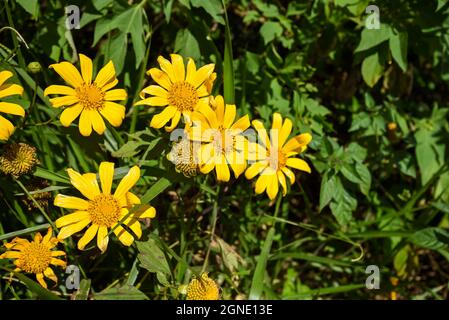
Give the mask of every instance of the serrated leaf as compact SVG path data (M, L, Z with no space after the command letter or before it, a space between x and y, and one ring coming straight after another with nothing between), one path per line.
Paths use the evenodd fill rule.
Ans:
M355 165L356 172L357 172L361 180L360 187L361 191L364 195L368 195L371 185L372 178L369 170L366 166L362 164L357 162Z
M154 239L150 239L146 242L136 242L137 247L139 252L138 257L141 267L146 269L151 272L156 273L162 273L166 275L170 275L170 268L163 252L158 246Z
M135 287L130 285L123 285L125 286L109 288L104 290L99 293L94 294L94 299L97 300L148 300L148 297L142 292Z
M219 0L210 0L206 1L202 0L190 0L190 4L194 7L198 8L200 7L202 8L217 22L224 25L225 21L221 15L222 13L222 2Z
M282 25L278 22L268 21L261 26L260 32L264 40L264 44L266 45L277 37L279 37L282 35L283 31Z
M331 201L335 194L337 185L336 182L336 176L332 175L328 180L327 175L328 174L325 174L322 179L320 191L320 211Z
M422 247L434 250L437 250L445 248L449 245L449 232L443 229L434 227L430 227L418 231L413 234L409 239L415 244Z

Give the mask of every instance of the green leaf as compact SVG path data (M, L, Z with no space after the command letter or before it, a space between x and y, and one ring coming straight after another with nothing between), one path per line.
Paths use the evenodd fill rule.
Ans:
M123 145L119 150L112 152L111 153L112 156L118 158L127 158L132 157L138 153L140 153L139 152L138 148L146 144L145 142L141 141L129 141Z
M264 40L264 44L266 45L267 44L276 38L281 36L283 32L283 30L282 25L278 22L268 21L261 26L260 32Z
M364 28L361 34L361 39L358 46L355 50L355 52L359 52L367 50L377 46L386 41L390 38L391 30L390 26L385 24L381 24L379 29L372 29Z
M358 174L361 179L360 187L361 191L364 195L368 195L371 185L372 177L371 179L371 174L367 166L357 162L355 166L355 168Z
M163 251L159 247L154 239L150 239L146 242L142 242L138 241L136 243L138 251L139 251L138 258L140 262L140 267L144 268L153 273L161 273L166 275L170 275L170 268Z
M200 47L198 41L190 31L189 29L180 29L177 33L174 46L174 51L185 57L190 57L196 61L200 59L201 55Z
M407 70L407 51L408 35L406 31L392 31L389 41L390 48L393 58L398 64L405 73Z
M39 1L37 0L16 0L17 3L26 11L34 17L32 18L37 18L39 14Z
M127 35L124 33L120 33L119 35L114 38L110 41L109 49L107 53L107 60L111 59L113 61L117 74L121 73L122 70L124 66L125 58L127 50Z
M142 204L146 204L148 203L167 188L171 185L171 181L166 178L161 178L154 184L150 187L141 199Z
M234 75L233 56L232 47L231 34L226 9L225 11L225 17L226 21L225 32L225 46L223 66L224 90L224 97L225 103L230 104L235 104L235 98Z
M434 227L430 227L418 231L413 234L409 239L415 244L422 247L434 250L437 250L445 248L449 245L449 232L443 229Z
M94 299L97 300L148 300L148 297L142 292L135 287L130 285L124 285L120 287L107 288L99 293L94 293Z
M371 87L372 87L376 84L383 74L384 67L383 66L380 62L379 52L376 52L371 55L367 57L363 60L361 70L364 81Z
M89 293L91 286L91 280L89 279L82 279L80 282L79 289L76 293L75 295L75 299L73 300L88 300Z
M320 200L319 205L320 211L327 205L328 205L334 196L336 187L336 176L332 175L329 179L327 178L328 174L325 174L322 179L321 183L320 194Z
M444 162L445 149L445 145L440 143L438 137L435 133L437 132L431 128L423 127L415 132L415 138L417 143L415 151L418 164L420 169L421 179L422 186L426 184L440 168Z
M222 13L222 4L220 0L210 0L206 1L202 0L190 0L190 4L194 7L198 8L200 7L202 8L217 22L224 25L225 21L221 15Z
M39 167L38 166L33 174L34 176L53 181L58 182L64 183L66 184L70 184L70 182L69 177L58 174L52 172L46 169Z

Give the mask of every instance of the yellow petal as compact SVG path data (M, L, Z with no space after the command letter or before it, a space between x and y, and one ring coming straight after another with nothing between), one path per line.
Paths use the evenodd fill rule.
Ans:
M285 167L283 169L282 167L282 172L289 178L290 182L290 184L294 184L295 180L295 175L289 168Z
M94 180L92 176L84 176L77 172L72 169L66 169L71 181L71 184L83 194L88 199L92 200L100 194L100 193L96 179Z
M3 85L4 82L13 76L13 73L9 71L5 70L6 71L0 71L0 86Z
M288 158L286 162L286 165L290 167L296 168L296 169L310 173L311 173L311 169L307 163L307 162L301 159L297 158Z
M166 126L165 129L168 132L174 131L172 130L177 126L180 120L181 116L181 112L177 111L179 112L176 112L171 120L171 122L170 126Z
M162 70L163 71L167 74L172 83L174 83L178 81L178 78L172 65L169 60L168 60L161 56L159 56L157 60Z
M61 113L60 120L61 124L66 127L70 126L70 125L80 114L84 107L80 104L76 104L76 105L67 108Z
M154 115L150 123L150 126L157 129L162 128L169 121L174 117L177 112L179 113L179 112L176 107L171 106L167 106L160 114Z
M58 236L58 239L65 239L78 232L85 228L85 227L92 221L88 218L85 219L80 221L76 223L71 224L60 229Z
M207 80L212 73L214 69L215 65L213 64L209 64L202 67L195 72L195 74L189 83L190 83L196 88L197 88Z
M272 174L271 176L270 174L270 179L268 184L267 187L267 193L269 197L271 200L275 199L278 192L279 187L277 174Z
M57 258L52 258L50 262L53 265L60 266L64 268L66 267L66 262Z
M43 273L39 273L37 274L36 275L36 279L40 285L44 288L47 288L47 285L45 281L44 280L44 275Z
M22 116L22 118L25 114L25 112L24 108L19 105L14 103L4 102L0 102L0 112L1 112L14 115Z
M185 80L185 68L184 64L183 59L180 55L176 54L170 54L174 73L174 74L178 82L181 82Z
M114 232L119 239L120 242L126 246L131 246L134 241L134 237L121 226L119 224L114 230Z
M258 133L260 141L266 148L269 148L270 146L270 142L267 131L264 126L262 122L258 120L255 120L251 122L254 128L255 128Z
M135 216L140 219L147 218L154 218L156 215L156 211L154 207L150 207L141 214Z
M250 122L249 117L250 116L246 115L237 120L230 128L234 131L234 130L237 131L242 132L249 128L250 126Z
M282 171L277 170L277 176L280 184L281 184L283 191L283 196L285 196L287 192L287 186L285 176Z
M112 126L117 127L121 125L125 116L125 110L126 110L125 106L112 102L106 101L104 106L100 111L101 114Z
M90 112L87 110L83 110L81 113L80 119L79 122L79 129L80 133L84 136L90 136L92 132L92 122L90 116Z
M44 271L45 278L46 277L50 279L54 282L57 283L57 279L58 280L52 269L49 267L47 267Z
M279 134L279 142L278 146L281 147L282 147L287 140L291 132L292 128L292 124L291 120L287 118L286 120L285 118L284 124L283 124Z
M44 243L46 243L50 241L52 237L53 233L52 232L52 228L50 228L52 227L48 228L47 233L44 237L43 240Z
M23 252L15 251L8 251L4 253L0 256L0 259L16 259L21 257L22 253Z
M169 104L168 99L156 96L155 96L153 97L147 98L139 101L134 104L135 105L142 105L159 106L165 106Z
M194 78L196 74L196 67L194 62L193 59L189 58L187 64L187 72L185 81L191 83L194 81Z
M101 162L100 166L99 167L99 173L103 194L110 194L111 192L112 185L114 173L114 163L108 162Z
M51 94L56 94L72 96L76 96L76 91L72 88L68 86L60 85L51 85L44 90L44 95L47 96Z
M236 106L234 105L226 105L225 110L224 118L223 123L224 128L230 128L233 123L235 119L236 113Z
M50 68L52 68L70 85L75 88L81 86L84 82L78 70L70 63L65 61L60 63L50 65Z
M225 108L223 96L219 95L214 99L215 103L215 111L217 119L217 120L219 123L223 123L224 121Z
M247 166L247 165L243 152L241 152L233 151L230 157L226 156L229 163L234 173L235 178L237 179L245 170Z
M118 80L114 76L111 80L104 85L103 86L101 89L103 92L106 92L114 87L118 84Z
M140 170L138 166L133 166L129 171L127 175L122 179L115 192L114 195L115 198L120 201L121 198L125 197L126 193L136 184L140 177Z
M68 209L87 210L89 203L85 200L81 199L77 197L67 196L62 194L58 194L55 199L54 201L54 205L60 207Z
M305 133L296 136L292 138L284 145L283 150L286 153L298 150L302 147L306 146L311 142L312 138L312 137L309 133Z
M66 252L60 250L56 250L51 252L51 257L53 257L66 256Z
M122 89L112 89L114 90L110 90L105 93L104 99L110 101L120 100L124 100L127 98L127 94L126 90Z
M266 168L259 177L256 182L255 186L255 190L256 194L259 194L265 191L269 184L271 180L271 178L274 174L273 171L269 170Z
M98 230L97 239L97 245L101 252L103 253L106 251L108 244L109 240L108 233L108 229L104 226L100 226Z
M79 102L79 98L76 96L61 96L63 97L58 97L50 99L50 102L54 108L58 108L62 106L70 106L74 104Z
M55 223L58 228L60 228L68 225L74 223L76 223L87 218L89 218L89 213L86 211L76 211L76 212L66 215L57 219Z
M89 186L91 186L94 193L98 195L101 193L99 185L97 179L97 175L94 173L87 173L82 175L86 182L88 182Z
M282 117L280 113L276 112L273 115L273 122L271 126L271 129L276 130L281 130L282 126Z
M230 173L228 165L226 159L224 155L221 155L218 159L215 164L215 169L217 176L217 180L226 182L230 180Z
M215 113L211 108L210 106L205 104L201 104L198 108L198 112L202 113L207 120L210 125L211 128L218 129L219 124Z
M1 116L0 117L0 140L8 140L14 131L14 127L10 121Z
M82 54L79 54L80 64L81 71L82 77L84 80L86 84L91 84L93 72L93 69L92 60L88 57Z
M103 119L100 115L100 113L96 110L90 110L90 115L93 129L100 135L102 135L106 129L105 123Z
M172 84L167 74L159 69L155 68L153 68L148 71L148 74L152 77L154 81L164 88L168 90L169 90Z
M96 77L94 82L95 82L97 86L105 90L104 86L114 80L116 74L114 66L112 61L109 61L98 73Z
M158 97L167 99L168 95L168 93L165 89L160 86L155 85L151 85L147 87L146 87L141 91L140 96L142 99L146 96L144 95L147 94L153 95Z
M247 169L245 173L245 177L248 179L252 179L268 166L268 161L264 160L265 161L260 161L253 164Z

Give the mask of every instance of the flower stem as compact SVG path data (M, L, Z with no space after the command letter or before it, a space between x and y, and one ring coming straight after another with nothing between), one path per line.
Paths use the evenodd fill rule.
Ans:
M218 206L220 194L220 185L218 185L217 188L216 194L216 198L214 203L213 208L211 219L211 223L212 227L211 232L209 244L206 254L201 273L204 273L207 267L211 248L212 243L215 232L216 225L218 213Z

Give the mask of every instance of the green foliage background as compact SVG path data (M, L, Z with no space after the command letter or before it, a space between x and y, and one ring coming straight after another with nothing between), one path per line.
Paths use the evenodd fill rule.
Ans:
M11 140L31 143L37 147L41 164L33 176L48 179L55 192L70 186L65 170L68 166L82 172L96 172L98 163L107 160L116 162L118 179L134 164L140 164L144 175L135 191L157 208L157 214L141 242L127 250L113 240L106 254L101 255L94 249L80 253L69 240L66 244L69 264L80 265L83 280L79 292L68 291L64 285L65 273L59 273L60 283L52 289L58 296L103 299L107 298L164 299L182 298L179 288L201 270L209 245L212 253L207 271L221 286L223 299L249 298L288 299L341 298L388 299L392 290L404 299L446 299L448 294L449 226L449 125L447 96L449 75L449 0L360 1L352 0L268 1L172 0L114 1L10 0L0 3L0 27L8 26L18 31L26 41L27 46L8 28L0 32L0 67L15 72L15 80L25 87L25 100L16 100L28 111ZM156 65L156 57L174 52L191 57L199 64L214 62L218 73L215 94L224 92L228 103L234 100L240 115L248 113L252 119L261 118L268 124L274 111L293 120L295 133L311 132L314 138L305 156L313 169L312 175L298 174L296 183L281 203L270 203L267 197L254 195L252 187L243 177L222 187L218 195L213 175L188 179L177 173L165 157L170 145L167 134L147 127L155 109L132 106L144 84L149 81L144 71ZM128 90L127 117L119 130L108 129L104 136L80 137L77 127L63 128L58 119L59 110L52 108L42 90L48 85L60 82L56 74L47 68L49 64L63 60L75 61L77 52L92 57L97 68L112 58L122 84ZM45 227L39 210L28 212L22 201L23 189L8 177L0 176L0 240L10 231L25 234ZM0 282L0 298L57 298L21 275L22 284L8 282L9 274L5 271ZM381 281L380 290L367 290L365 268L372 264L380 266ZM81 13L80 29L66 30L66 5L78 5ZM380 11L380 30L365 28L366 6L376 4ZM34 74L26 66L35 60L43 66L42 72ZM46 210L53 220L64 213L51 205ZM209 242L214 213L218 216L214 241ZM390 277L400 278L398 286L392 287ZM9 267L9 261L2 260L0 267Z

